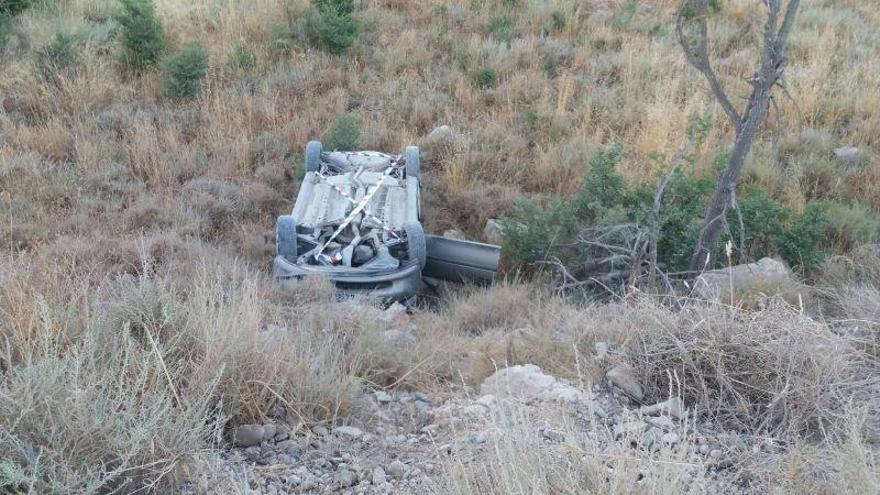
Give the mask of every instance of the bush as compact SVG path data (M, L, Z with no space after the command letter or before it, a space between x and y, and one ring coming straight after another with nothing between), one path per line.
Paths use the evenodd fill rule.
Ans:
M180 99L193 97L200 91L208 66L208 55L202 43L195 42L188 45L175 54L163 60L162 65L163 75L161 83L163 91L169 98Z
M497 75L495 70L490 67L483 67L472 73L472 81L479 89L489 89L494 88L497 84Z
M358 25L353 16L354 6L352 0L313 0L313 8L307 27L311 36L322 49L334 54L340 54L352 46L358 32Z
M136 70L142 70L148 67L158 64L166 46L163 28L156 14L154 6L151 0L120 0L122 10L116 14L115 18L121 27L122 59L125 64Z
M329 150L348 151L358 149L361 132L361 120L357 115L348 114L337 117L332 123L323 138L323 143Z
M512 19L506 16L498 16L491 18L487 26L489 33L498 40L509 43L515 36L515 27Z
M249 48L241 44L237 44L234 49L227 62L227 67L234 71L241 71L246 72L252 70L256 64L256 56Z
M0 16L4 16L9 18L14 17L22 13L30 7L33 2L30 0L2 0L0 3Z
M509 218L502 219L502 230L506 238L505 257L515 267L533 267L541 261L560 261L572 275L590 277L610 269L602 260L618 267L633 260L611 262L619 253L646 248L636 240L652 235L655 183L629 186L615 169L623 151L618 145L594 154L581 186L571 197L563 199L542 198L520 201ZM766 256L780 256L793 268L809 274L819 266L829 252L840 246L852 246L876 238L880 223L857 208L818 202L808 204L804 212L799 214L787 208L763 190L753 186L743 188L739 195L737 208L727 212L727 230L736 249L736 263L750 262ZM679 170L668 178L658 219L657 262L667 273L686 272L702 223L702 216L714 187L714 181L693 176ZM726 262L721 243L717 247L719 261ZM829 221L829 211L835 215L834 227Z
M78 56L75 49L73 36L59 32L55 36L49 44L45 45L38 49L35 55L35 60L38 70L44 78L52 78L60 71L68 70L74 67L78 61Z

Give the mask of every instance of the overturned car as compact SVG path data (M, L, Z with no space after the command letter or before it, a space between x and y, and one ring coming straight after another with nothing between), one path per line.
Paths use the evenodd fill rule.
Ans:
M274 261L274 276L284 284L294 284L305 275L326 275L343 293L366 293L383 299L396 300L406 299L421 290L424 277L456 281L491 282L497 268L500 250L498 246L425 235L421 224L420 187L420 157L418 147L408 146L402 156L370 151L346 152L325 152L320 142L312 141L307 144L305 155L305 175L292 212L278 218L276 226L276 255Z

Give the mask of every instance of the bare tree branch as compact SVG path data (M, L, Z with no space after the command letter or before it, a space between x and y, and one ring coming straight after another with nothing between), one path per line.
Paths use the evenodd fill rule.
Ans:
M743 120L731 102L727 94L722 87L711 65L708 51L707 0L685 0L677 15L676 31L679 42L690 64L703 74L707 81L714 96L730 120L735 129L739 129ZM695 22L698 33L695 46L685 32L686 25L690 22Z

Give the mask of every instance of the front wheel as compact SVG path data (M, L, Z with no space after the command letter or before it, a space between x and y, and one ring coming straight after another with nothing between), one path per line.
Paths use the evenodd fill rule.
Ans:
M320 166L320 156L323 151L322 142L314 140L307 143L305 154L305 172L315 172L319 170Z
M424 269L426 262L426 255L427 251L426 242L426 237L423 228L419 222L407 222L403 224L403 229L407 237L407 252L409 260L418 260L420 269Z
M291 261L295 261L298 255L296 224L295 218L291 215L283 215L278 217L276 225L276 254L284 257Z
M418 146L408 146L405 151L406 177L414 177L418 179L420 176L420 154Z

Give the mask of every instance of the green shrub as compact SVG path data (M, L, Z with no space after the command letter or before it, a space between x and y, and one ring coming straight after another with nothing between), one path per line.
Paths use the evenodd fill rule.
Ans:
M560 10L554 10L551 14L550 24L553 31L561 31L565 27L566 23L566 18L565 13Z
M325 134L323 140L324 145L330 150L349 151L358 149L361 132L361 120L358 116L351 114L346 114L338 117L334 120Z
M32 5L33 1L31 0L0 0L0 16L4 16L10 18L14 17L22 13Z
M35 62L40 73L46 78L54 77L60 71L68 70L74 68L78 62L78 56L74 44L75 40L73 36L60 32L55 35L51 42L38 49L35 55Z
M880 218L867 206L860 204L845 204L837 202L829 201L824 203L826 215L828 219L829 241L833 246L836 252L849 252L862 245L875 243L880 235Z
M161 82L162 89L166 96L175 99L181 99L193 97L200 91L208 66L209 61L207 52L201 43L196 42L188 45L173 55L163 60L162 65L163 74Z
M497 84L497 75L495 69L491 67L485 66L475 71L472 75L472 81L479 89L489 89L494 88Z
M542 63L542 69L547 78L554 78L558 75L559 69L559 62L554 56L546 55Z
M580 188L569 198L542 198L520 201L509 218L502 219L506 259L513 267L528 267L545 260L559 261L574 276L592 276L596 258L620 251L635 238L648 236L654 227L653 219L656 183L652 182L633 186L627 185L616 169L622 154L620 145L597 152L590 160L589 168ZM780 256L795 269L809 273L819 266L829 252L877 239L880 224L863 207L811 202L802 214L792 211L761 189L751 186L739 192L737 209L728 210L726 233L716 249L718 264L727 263L722 249L728 233L736 248L736 263L749 262L767 256ZM666 272L675 273L686 271L702 224L702 217L714 188L714 181L678 170L667 178L657 224L659 235L657 242L658 262ZM601 241L591 244L584 244L584 232L591 236L599 236Z
M239 43L235 47L227 62L227 67L232 70L246 72L251 71L256 65L256 56L249 48Z
M795 219L790 226L783 231L777 247L779 254L794 268L804 272L809 272L818 267L827 255L826 249L827 245L826 232L828 220L825 210L825 205L821 203L811 203L806 207L804 212Z
M512 19L507 16L495 16L489 20L487 27L488 31L495 39L508 43L515 37L515 27Z
M136 70L142 70L148 67L158 64L166 46L163 27L156 14L154 6L151 0L120 0L122 9L114 17L121 27L122 59L125 64Z
M354 7L353 0L313 0L313 10L309 17L307 28L311 36L323 50L336 54L341 54L353 45L358 32L358 25L356 20L353 16Z

